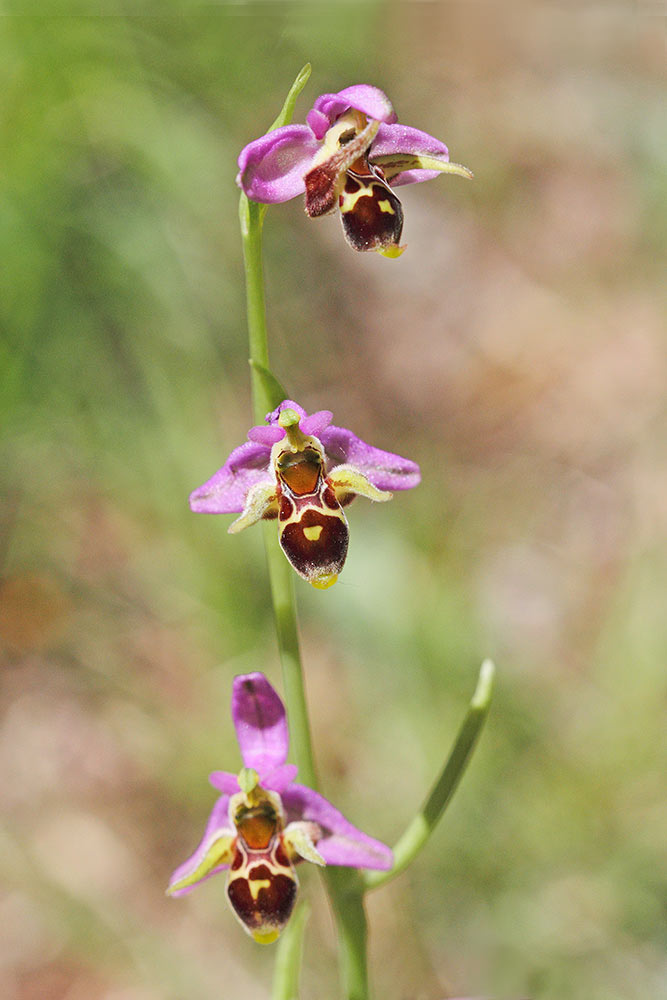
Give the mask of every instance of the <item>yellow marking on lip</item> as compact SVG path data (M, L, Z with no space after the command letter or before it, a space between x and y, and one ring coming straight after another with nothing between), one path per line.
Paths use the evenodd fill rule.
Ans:
M378 206L382 212L394 215L395 212L389 200L378 201Z
M250 893L254 901L256 902L258 897L259 891L263 888L267 889L271 887L271 880L267 879L256 879L258 880L248 879L248 885Z
M345 213L353 211L359 199L363 197L373 197L374 193L373 188L374 184L370 184L353 193L345 192L343 196L343 203L340 207L340 212Z
M305 537L308 541L318 541L323 529L323 525L311 525L313 526L308 526L303 529L303 533Z

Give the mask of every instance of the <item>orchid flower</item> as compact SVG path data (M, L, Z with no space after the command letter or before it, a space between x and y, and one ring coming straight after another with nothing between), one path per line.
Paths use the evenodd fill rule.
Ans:
M176 897L190 892L196 885L223 870L227 871L227 897L242 926L259 943L272 943L279 936L294 908L298 886L295 865L303 860L322 866L326 864L382 870L390 869L394 860L391 849L356 828L320 794L294 781L297 767L286 763L289 737L285 710L280 698L263 674L256 672L234 678L231 710L244 766L238 775L215 770L208 780L222 793L211 813L203 839L194 854L172 874L167 893Z
M472 174L466 167L450 162L447 147L439 140L421 130L399 124L388 97L377 87L361 84L319 96L307 116L307 124L292 124L277 128L247 145L239 155L237 183L251 200L268 204L284 202L305 193L305 210L310 217L318 217L339 208L345 237L352 248L359 251L375 250L387 257L398 257L405 247L399 246L404 222L401 203L389 185L397 186L429 180L444 171L471 179Z
M419 466L412 461L368 445L347 429L331 425L332 412L322 410L309 415L295 401L285 400L265 418L268 425L250 428L247 442L232 451L222 468L190 496L191 510L204 513L241 513L229 528L230 533L236 533L264 518L277 518L281 547L296 572L317 588L323 589L334 584L344 564L348 546L348 526L343 507L358 495L377 501L388 501L392 495L389 490L411 489L420 482Z

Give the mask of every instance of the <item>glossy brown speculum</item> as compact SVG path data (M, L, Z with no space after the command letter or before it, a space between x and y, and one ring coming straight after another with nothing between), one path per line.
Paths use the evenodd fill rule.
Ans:
M254 808L241 807L237 813L235 824L238 832L249 849L267 849L270 845L272 839L278 831L279 822L275 810L270 803L262 803Z
M317 490L322 473L322 461L318 452L312 448L306 448L301 452L285 452L280 455L277 461L277 473L279 478L287 487L292 494L299 497L313 494Z

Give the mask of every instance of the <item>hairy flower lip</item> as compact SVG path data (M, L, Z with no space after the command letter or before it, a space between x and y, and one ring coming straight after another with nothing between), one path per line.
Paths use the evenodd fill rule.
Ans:
M245 792L239 783L239 775L222 771L211 772L210 782L222 792L211 812L203 838L193 855L175 870L170 879L168 894L175 896L184 895L215 874L229 869L231 856L239 834L235 824L231 806L235 807L251 794L250 803L265 800L278 810L281 835L304 860L342 866L387 870L393 865L393 855L390 848L356 828L321 794L294 781L297 771L295 765L286 764L289 738L286 714L281 699L262 673L255 672L234 678L231 711L243 762L241 777ZM254 785L253 770L258 778Z

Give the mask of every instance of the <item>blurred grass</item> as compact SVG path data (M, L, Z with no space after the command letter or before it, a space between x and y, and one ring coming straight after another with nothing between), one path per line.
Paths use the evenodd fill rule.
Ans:
M246 4L134 17L112 4L95 16L4 16L0 38L0 341L2 457L0 640L3 654L0 771L4 803L0 916L10 932L0 950L0 993L9 1000L127 1000L267 994L272 958L241 935L215 882L177 904L162 895L169 873L196 844L213 800L207 771L239 763L227 709L232 674L260 667L279 683L259 532L228 539L225 518L192 517L186 498L245 436L250 410L234 168L238 150L272 121L297 70L308 59L315 70L296 119L316 94L364 79L387 88L403 120L441 136L477 176L471 186L449 179L403 191L408 251L398 264L353 255L343 244L336 220L308 221L296 202L268 213L267 276L275 371L306 408L327 407L365 439L420 460L425 483L385 508L353 505L350 558L340 582L326 596L298 587L316 746L326 789L355 822L391 842L419 804L459 723L482 657L492 655L501 672L489 726L441 830L410 872L369 900L376 995L430 1000L468 994L559 1000L644 1000L665 990L665 564L664 303L658 290L664 253L664 132L657 126L664 58L654 18L596 6L521 5L511 14L484 4ZM332 927L315 876L301 878L312 904L303 997L335 996Z

